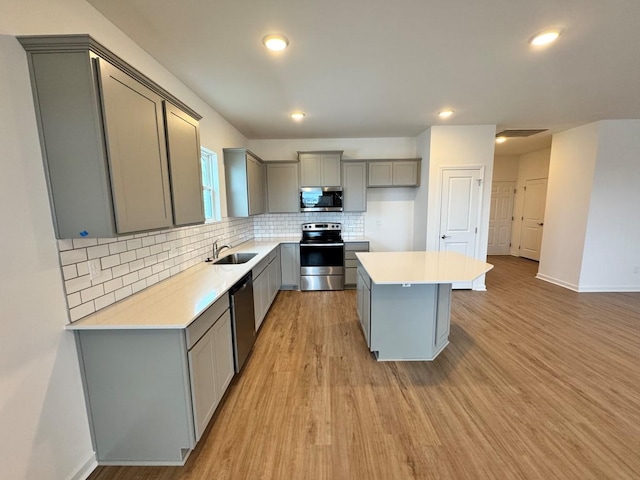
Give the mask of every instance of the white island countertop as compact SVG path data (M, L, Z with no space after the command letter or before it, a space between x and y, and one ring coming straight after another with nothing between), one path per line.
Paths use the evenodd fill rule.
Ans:
M413 252L356 252L356 256L373 282L377 284L440 284L462 282L470 282L492 269L493 265L478 260L455 252L423 251Z
M283 238L273 240L257 241L253 240L240 244L232 249L223 251L221 258L231 253L252 252L259 254L246 263L234 265L217 265L203 262L117 303L66 326L68 330L142 329L178 329L185 328L219 298L223 297L230 288L270 253L278 244L291 241Z

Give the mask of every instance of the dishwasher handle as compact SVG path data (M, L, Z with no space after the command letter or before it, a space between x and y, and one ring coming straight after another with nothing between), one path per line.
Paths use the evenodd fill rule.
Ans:
M230 295L234 295L242 290L243 290L249 286L252 285L252 272L250 271L247 275L237 282L229 291Z

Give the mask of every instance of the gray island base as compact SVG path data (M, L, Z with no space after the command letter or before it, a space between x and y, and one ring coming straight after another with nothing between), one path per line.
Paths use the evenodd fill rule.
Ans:
M430 361L435 359L449 343L452 283L473 281L491 269L493 265L453 252L371 252L358 254L357 303L358 315L369 350L381 361Z

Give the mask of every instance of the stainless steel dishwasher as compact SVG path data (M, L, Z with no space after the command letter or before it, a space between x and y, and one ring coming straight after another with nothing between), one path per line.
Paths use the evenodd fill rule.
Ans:
M250 272L236 283L229 291L230 298L233 333L234 357L235 371L240 372L255 342L256 337L253 290L252 273Z

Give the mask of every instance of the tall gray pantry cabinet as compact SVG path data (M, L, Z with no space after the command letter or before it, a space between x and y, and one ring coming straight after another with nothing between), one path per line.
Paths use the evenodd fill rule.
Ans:
M58 238L107 237L180 225L204 222L200 177L199 116L180 101L87 35L18 37L28 54L35 103L55 228Z

